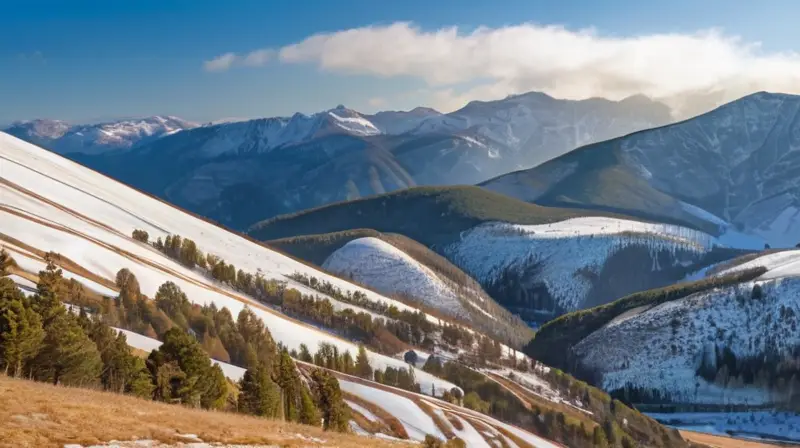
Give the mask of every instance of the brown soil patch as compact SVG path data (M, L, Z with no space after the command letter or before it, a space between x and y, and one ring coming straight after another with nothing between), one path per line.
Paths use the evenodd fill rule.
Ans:
M71 443L87 445L117 440L151 439L167 443L182 441L179 434L195 434L207 442L246 444L273 444L286 447L297 447L315 445L297 436L314 437L326 441L325 447L353 448L395 446L401 445L379 439L327 432L320 428L246 416L230 413L203 411L99 391L61 387L0 376L0 448L38 447L61 447Z

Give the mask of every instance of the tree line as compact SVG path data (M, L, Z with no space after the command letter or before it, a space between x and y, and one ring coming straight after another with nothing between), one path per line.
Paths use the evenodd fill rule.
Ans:
M366 312L357 312L351 309L335 310L330 300L326 297L303 294L293 288L288 288L286 282L266 278L260 273L254 274L246 272L210 253L204 254L193 240L177 235L169 235L163 241L159 238L152 243L155 248L191 269L199 268L212 278L254 298L263 303L277 307L286 314L342 334L346 337L364 343L376 352L393 355L403 350L408 344L432 350L436 334L442 333L442 340L451 346L470 349L474 341L472 333L456 325L437 325L429 321L422 311L399 310L395 305L388 305L384 302L369 300L364 292L346 292L326 281L320 281L315 277L300 273L296 273L288 277L337 300L366 309L385 317L377 318ZM134 233L134 238L145 243L149 242L149 235L144 231L136 229Z
M188 300L176 285L168 282L159 289L154 309L147 305L133 274L123 269L116 276L121 295L115 300L107 298L90 313L89 307L68 303L71 298L82 297L51 260L39 275L36 293L28 298L5 274L14 261L3 251L0 255L3 276L0 280L0 367L6 375L65 385L100 389L154 400L200 408L244 413L314 425L337 431L348 431L349 411L335 377L318 368L305 375L297 367L286 349L276 345L263 323L249 310L244 310L234 324L227 309L215 312L213 306L205 307L187 306ZM237 385L226 379L220 367L212 362L204 346L210 343L204 336L221 341L216 324L208 325L203 332L197 332L215 317L228 329L220 332L233 343L229 346L239 362L247 368L244 377ZM125 334L110 327L109 320L125 326L151 329L164 343L145 358L136 355L128 345Z

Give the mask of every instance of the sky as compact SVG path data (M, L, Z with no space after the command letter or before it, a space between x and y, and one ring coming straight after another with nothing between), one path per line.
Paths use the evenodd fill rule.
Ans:
M78 123L160 114L201 121L310 113L343 105L367 113L427 106L446 112L457 109L472 100L499 99L509 94L538 90L560 98L578 99L597 96L616 100L641 92L688 113L759 90L800 93L800 3L795 0L671 0L656 3L638 0L253 0L135 0L0 0L0 124L35 118L61 119Z

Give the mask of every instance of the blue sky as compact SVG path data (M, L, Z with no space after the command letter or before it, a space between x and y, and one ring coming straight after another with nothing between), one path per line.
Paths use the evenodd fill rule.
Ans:
M367 112L383 109L407 109L422 104L450 110L471 99L487 99L533 88L564 97L606 96L619 97L641 90L652 96L674 97L682 92L704 90L726 83L733 95L748 89L792 90L800 78L798 58L800 2L792 0L761 1L678 0L655 3L632 0L459 0L373 0L151 1L72 1L3 0L0 21L0 123L40 117L64 119L77 122L167 113L198 121L232 117L252 117L314 112L341 104ZM237 57L227 70L208 71L203 64L229 52ZM294 54L281 50L324 32L331 41L323 47L302 44ZM270 59L254 67L244 63L248 53L263 49ZM351 35L342 32L370 26L373 32ZM716 38L696 34L712 28L721 30ZM548 24L564 26L568 34L546 29ZM441 45L434 55L425 53L434 41ZM688 67L672 74L674 66L685 60ZM652 61L654 52L672 57ZM481 25L489 30L468 38ZM404 27L389 28L398 22L411 22ZM440 31L454 26L459 28L452 34ZM683 53L703 48L684 60ZM747 50L754 41L762 44L760 48ZM589 37L579 34L590 27ZM595 55L608 53L601 62Z

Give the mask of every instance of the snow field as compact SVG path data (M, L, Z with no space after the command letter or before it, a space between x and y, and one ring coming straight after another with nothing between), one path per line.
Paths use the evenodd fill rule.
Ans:
M715 274L719 276L758 267L765 267L769 270L759 278L762 279L774 279L786 277L800 276L800 250L788 250L761 256L755 259Z
M541 261L541 268L536 274L535 280L544 283L549 291L565 310L578 310L592 287L589 279L577 273L587 269L598 274L607 259L615 253L629 246L642 246L650 250L653 262L652 271L660 270L656 256L660 251L685 252L701 255L711 250L716 240L705 233L673 225L655 224L601 217L587 217L566 220L558 223L538 225L515 225L497 222L484 224L462 234L461 240L446 249L462 268L482 280L498 278L507 269L521 270Z
M412 308L324 273L276 252L219 228L65 159L0 132L1 164L0 173L4 179L34 192L44 199L25 194L5 185L0 185L0 204L25 215L21 217L0 209L0 231L40 250L59 252L89 270L105 278L113 279L120 268L128 268L136 275L143 293L152 298L160 285L171 280L184 291L192 302L200 305L214 303L219 307L226 307L236 316L247 303L267 326L275 339L291 349L298 349L303 342L313 351L322 341L334 344L341 351L357 352L356 345L310 326L302 324L264 308L247 297L219 286L200 272L188 269L155 250L128 237L134 229L145 229L153 239L175 233L194 240L202 250L210 252L248 272L261 272L265 277L283 280L293 272L302 272L330 282L344 290L362 290L370 298L396 304L401 310ZM433 385L438 394L455 386L417 369L416 376L423 390L429 391ZM404 361L369 352L372 368L406 367ZM307 288L292 284L301 291L321 295ZM43 265L30 266L32 273L41 270ZM76 278L92 289L92 281ZM107 289L103 294L116 296L116 292ZM46 198L59 206L47 203Z
M351 401L345 400L348 406L353 410L361 414L370 421L375 422L379 422L380 418L375 415L370 411L362 406L356 403Z
M628 384L669 393L676 400L688 403L761 405L781 402L781 396L772 396L763 389L744 385L730 385L726 389L695 376L698 366L717 347L728 347L738 358L760 356L770 350L787 353L800 344L800 335L795 330L800 314L800 278L779 279L750 282L697 294L648 309L623 319L613 321L584 339L574 349L584 365L602 374L602 386L606 391L621 388ZM759 284L764 294L761 299L750 298L754 284Z
M0 148L4 149L0 157L4 158L0 172L5 179L81 214L100 220L105 225L114 230L126 240L136 228L147 231L153 241L171 234L177 234L195 241L200 249L213 254L247 272L255 273L260 272L267 278L287 280L285 276L297 272L305 273L331 283L345 291L362 291L370 299L395 305L402 310L415 310L409 306L315 269L294 259L220 228L57 155L0 132ZM304 292L312 291L295 282L289 281L292 286ZM4 187L1 204L6 202L11 190ZM27 211L30 201L19 208Z
M377 238L366 237L352 240L331 254L323 264L323 268L346 277L350 276L360 283L367 284L384 294L403 293L422 300L424 304L456 316L468 316L455 291L432 271L407 254L392 245Z
M411 439L421 441L425 438L426 434L430 434L444 440L446 438L439 429L431 418L411 400L402 396L379 389L372 388L361 384L341 379L339 381L341 389L346 392L351 393L382 408L401 422Z

